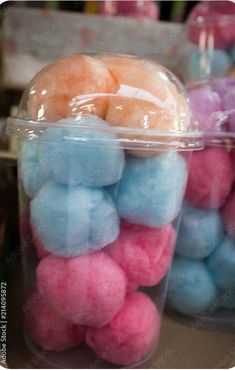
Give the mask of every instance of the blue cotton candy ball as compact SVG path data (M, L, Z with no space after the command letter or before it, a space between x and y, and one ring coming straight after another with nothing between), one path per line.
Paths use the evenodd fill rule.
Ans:
M213 254L209 257L207 263L216 283L219 287L223 289L235 289L235 242L227 236L220 244Z
M83 185L95 187L100 187L112 184L118 181L122 174L124 166L124 153L117 138L114 134L103 131L99 131L98 126L103 129L111 127L99 117L91 116L83 116L76 120L70 119L58 121L66 125L72 124L81 125L85 125L93 128L92 130L84 129L54 128L50 128L45 131L41 137L39 149L39 156L41 165L52 173L56 181L66 184L75 185ZM79 141L75 140L79 135Z
M50 177L48 172L43 168L40 165L38 157L38 141L34 140L35 141L28 141L23 144L19 154L19 176L22 182L23 187L26 194L29 198L33 198L37 193L42 186L48 181Z
M211 74L214 75L222 75L227 73L232 66L232 62L228 54L224 51L219 49L215 49L213 52L211 59Z
M202 259L209 256L212 253L222 240L224 236L224 227L222 219L219 212L216 210L205 209L193 207L185 204L183 208L180 227L178 237L176 250L177 254L183 257L197 259Z
M37 235L41 241L46 250L60 256L71 257L98 250L102 248L116 239L119 233L119 219L113 202L107 192L103 190L79 186L68 186L51 181L41 188L39 192L31 203L31 222Z
M223 75L227 73L232 66L232 62L230 56L224 51L219 49L215 49L211 52L207 51L203 52L196 50L192 55L189 61L189 71L190 75L194 78L201 78L205 77L209 75Z
M212 278L206 268L205 264L201 261L186 259L178 257L174 261L170 273L168 295L168 299L170 303L175 309L184 314L193 315L203 314L211 305L216 298L217 294L217 290Z
M155 157L144 158L130 157L127 158L123 176L115 189L111 189L111 192L116 199L119 215L130 222L152 227L159 227L171 222L178 214L180 210L185 188L187 177L187 166L184 158L175 152L171 151Z

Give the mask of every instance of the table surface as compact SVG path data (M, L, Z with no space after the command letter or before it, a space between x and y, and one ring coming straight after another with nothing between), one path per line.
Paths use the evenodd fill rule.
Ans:
M166 368L170 369L183 368L221 368L219 369L235 367L235 334L231 333L212 331L193 328L176 321L165 315L163 321L160 339L158 348L152 360L147 368ZM23 338L21 305L22 299L21 267L18 262L11 268L11 272L8 283L8 306L9 310L8 317L8 366L11 368L27 368L32 362L32 355L28 349Z

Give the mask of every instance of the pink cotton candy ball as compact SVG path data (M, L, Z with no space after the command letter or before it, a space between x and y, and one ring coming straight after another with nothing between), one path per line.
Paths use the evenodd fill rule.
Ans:
M145 294L140 292L135 292L128 295L124 305L111 322L105 326L97 329L93 328L88 328L86 334L86 342L95 352L98 356L112 363L125 366L137 364L142 359L152 350L158 338L160 327L160 315L156 307L149 297Z
M158 284L165 275L170 265L175 245L175 229L170 224L160 228L152 228L140 225L132 224L122 221L120 234L116 240L104 249L124 270L129 281L137 285L150 286Z
M35 291L29 300L27 306L27 310L25 313L26 326L29 333L35 343L39 346L46 350L53 351L58 351L58 352L66 350L79 346L84 337L85 332L84 328L60 316L54 308L50 307L43 297L39 293Z
M75 323L86 326L99 327L103 326L109 322L123 305L126 293L127 280L124 272L116 262L105 253L100 251L95 253L80 256L73 258L64 258L53 255L50 255L40 261L37 270L37 278L39 291L56 310L63 316L70 319Z
M198 124L198 128L202 130L213 130L218 129L216 120L214 115L216 111L221 113L222 108L221 99L218 93L214 92L210 86L206 86L193 90L189 93L190 103L193 115L196 120Z
M235 42L235 35L234 18L229 15L235 15L235 6L233 1L202 1L195 6L190 14L188 19L195 21L188 24L188 37L190 41L199 46L202 40L207 46L212 45L219 48L225 48L231 45Z
M134 292L138 289L138 285L130 282L127 282L127 294Z
M223 209L223 216L225 225L227 232L231 238L235 239L235 191L233 191L230 195Z
M189 171L189 175L186 193L186 200L190 202L193 205L205 208L219 208L224 204L230 192L234 178L234 171L232 167L232 163L228 152L223 148L208 147L204 150L192 153Z

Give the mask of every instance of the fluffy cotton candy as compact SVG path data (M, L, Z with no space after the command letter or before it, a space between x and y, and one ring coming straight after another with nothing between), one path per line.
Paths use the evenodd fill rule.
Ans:
M166 274L171 262L175 243L175 230L171 225L167 225L161 228L151 228L139 225L130 224L122 221L120 235L119 236L114 243L108 246L105 250L124 270L129 281L135 284L150 286L158 284Z
M234 172L229 154L225 148L209 147L204 150L192 153L189 171L189 175L186 193L186 199L192 204L199 207L212 208L217 208L222 206L225 202L230 192L234 178Z
M177 245L176 250L177 254L183 257L197 259L202 259L208 257L212 253L222 240L224 236L224 227L223 223L222 218L217 210L209 209L204 209L185 205L183 208L179 232L177 240Z
M100 329L88 328L86 334L86 342L95 352L98 356L112 363L125 366L137 364L141 360L152 350L153 350L159 334L160 324L160 316L155 305L148 296L143 293L137 292L128 295L122 308L110 323Z
M211 273L216 283L220 288L225 289L235 289L235 242L228 237L225 238L218 247L215 251L208 259L207 263Z
M56 351L58 352L70 349L79 346L83 338L85 330L80 325L75 325L72 321L61 316L57 312L53 307L49 306L46 300L36 291L35 291L29 299L26 312L25 311L26 319L26 327L30 335L35 343L42 348L48 351Z
M119 89L116 96L111 96L108 101L108 107L106 116L106 120L112 125L133 129L153 130L157 131L186 130L189 126L189 110L187 100L183 94L180 94L175 84L181 85L166 69L152 62L140 59L120 56L100 55L99 58L103 61L118 83ZM138 139L146 141L156 140L156 136L152 137L144 134L138 135L134 133L128 133L127 137L133 139ZM156 155L156 150L131 150L132 154L143 157ZM160 137L159 140L166 142L172 139ZM140 146L144 147L143 142Z
M208 47L213 39L213 45L223 49L229 46L235 42L234 18L229 15L235 15L235 9L233 1L207 1L198 3L193 9L189 16L189 20L195 21L188 24L188 36L191 42L195 43L196 45L200 45L200 41L202 38Z
M114 79L102 61L96 59L88 55L76 54L57 61L44 68L35 78L29 91L28 110L30 116L34 119L51 121L69 117L75 117L82 113L89 113L104 117L107 109L107 97L98 97L91 94L112 93L117 90L117 85Z
M41 188L37 195L30 204L31 218L31 223L44 248L49 252L66 257L71 257L97 250L102 248L115 240L119 233L119 219L113 202L107 192L101 189L77 186L65 186L52 181Z
M215 78L211 81L211 85L214 91L219 94L221 99L223 104L223 97L225 96L229 89L234 88L235 86L235 78L227 77L221 77L219 78Z
M37 280L39 291L56 311L64 317L71 320L77 324L86 326L99 327L106 325L117 313L124 303L126 292L127 282L126 277L123 271L113 259L103 252L98 252L90 254L68 259L51 255L41 260L37 269Z
M208 72L213 76L220 76L226 74L232 66L232 61L228 53L223 50L215 49L211 52L207 50L202 51L198 49L193 52L191 57L189 61L188 70L190 76L194 79L208 77Z
M73 125L74 129L62 128L48 128L42 135L40 139L39 152L39 158L41 166L49 173L53 176L56 181L66 184L75 185L83 185L95 187L100 187L110 185L116 183L121 177L124 166L124 152L121 147L117 137L113 134L103 131L108 128L108 124L100 118L90 115L86 115L75 120L71 119L60 120L57 124L68 125ZM78 129L82 125L88 129Z
M189 97L190 95L190 103L192 110L193 115L196 120L198 124L198 128L204 130L214 130L218 128L216 124L215 120L212 119L215 112L221 112L222 108L221 98L218 93L214 92L210 86L205 86L191 91Z
M130 222L151 227L160 227L171 222L178 214L180 210L185 188L187 177L187 166L183 157L172 151L155 157L141 159L134 157L128 157L122 178L115 188L110 191L115 199L120 217Z
M201 261L181 258L178 257L174 260L170 274L168 293L168 299L172 307L183 314L192 315L196 315L203 314L211 305L216 298L217 292L216 286L205 264Z
M46 169L42 168L39 162L38 153L38 143L37 139L32 141L28 141L24 143L19 153L19 176L22 182L23 188L26 194L29 198L33 198L44 184L49 180L50 176Z

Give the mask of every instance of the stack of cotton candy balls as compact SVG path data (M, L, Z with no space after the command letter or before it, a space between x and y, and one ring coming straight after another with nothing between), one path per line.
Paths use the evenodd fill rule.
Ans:
M226 309L235 310L235 192L234 130L234 105L231 100L234 99L235 80L231 78L212 79L209 84L195 88L190 93L190 98L195 118L198 122L199 127L207 131L205 134L206 146L204 150L192 153L189 171L189 175L176 249L176 257L174 261L170 277L170 283L168 297L171 306L179 312L190 316L209 315L211 321L219 310ZM216 115L219 117L224 116L223 120L213 121Z
M212 1L210 2L200 3L195 6L188 18L186 31L189 44L188 46L192 53L188 63L188 71L190 76L195 79L205 77L209 75L218 76L233 73L235 62L235 30L234 26L235 18L235 3L228 1Z
M78 347L83 340L101 358L115 364L127 366L139 363L153 350L158 338L160 326L160 309L143 290L147 288L158 286L167 274L174 250L176 233L173 224L180 211L187 180L187 160L165 141L165 151L148 149L153 137L144 134L150 130L168 132L189 130L189 109L186 97L181 92L163 68L151 62L126 57L74 55L54 63L38 74L27 91L20 108L37 125L44 124L44 130L36 131L22 143L19 156L19 176L23 194L23 207L28 207L30 216L28 222L37 255L36 286L29 298L33 303L26 313L27 330L35 343L43 349L58 352ZM135 133L141 131L140 137Z

